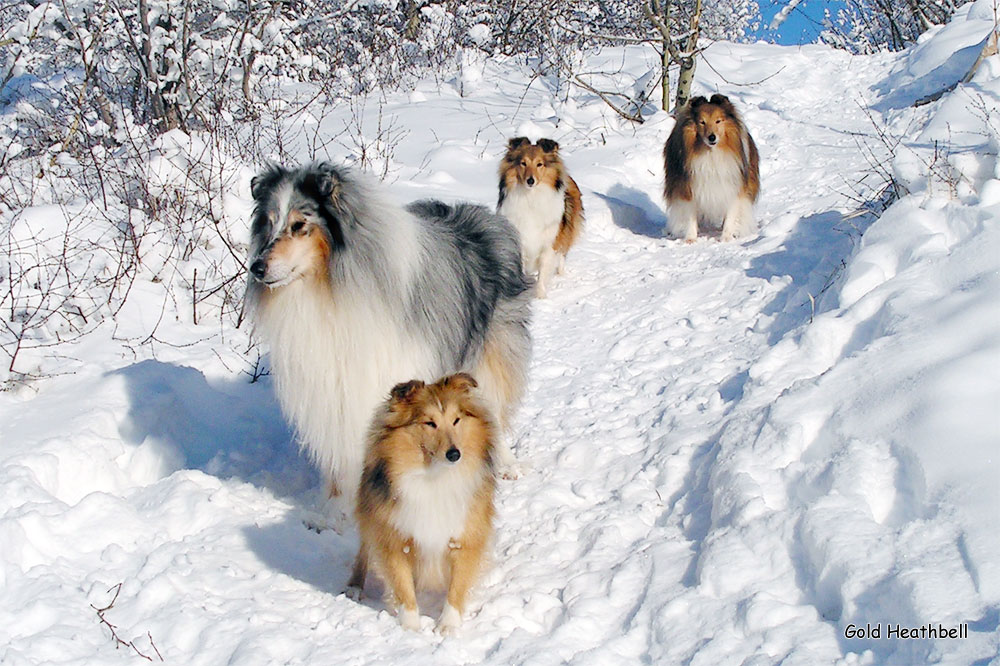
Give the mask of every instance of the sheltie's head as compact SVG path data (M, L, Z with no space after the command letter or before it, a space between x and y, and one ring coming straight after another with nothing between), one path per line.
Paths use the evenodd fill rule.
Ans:
M744 129L742 119L734 106L726 96L715 93L710 99L700 96L691 99L688 106L689 119L684 127L689 143L694 151L721 147L739 155L742 149L742 136Z
M556 189L563 189L565 179L564 166L559 155L559 143L549 139L539 139L534 145L525 137L517 137L509 140L507 151L500 164L500 183L501 191L519 186L532 187L543 185Z
M715 94L708 99L701 96L694 97L677 114L676 123L670 134L664 147L665 187L665 197L668 202L678 199L690 200L692 196L691 187L691 163L693 159L709 155L722 158L722 154L712 151L724 151L738 164L743 183L743 194L752 201L757 199L759 188L759 157L755 144L738 111L725 95Z
M340 202L344 175L327 162L290 170L273 164L251 181L251 192L256 204L252 224L252 247L249 270L250 287L257 285L276 289L305 277L327 278L330 257L344 245L343 208Z
M492 420L474 392L478 382L467 373L457 373L430 384L415 380L396 385L392 390L384 413L382 428L385 434L391 434L382 453L394 457L395 468L421 465L427 467L460 465L464 460L467 466L492 465L491 456L494 428Z
M368 436L371 448L363 485L377 486L381 476L388 485L390 479L410 471L445 471L453 468L478 477L492 477L493 468L492 455L495 430L493 420L474 392L477 381L463 371L429 384L416 380L395 385Z

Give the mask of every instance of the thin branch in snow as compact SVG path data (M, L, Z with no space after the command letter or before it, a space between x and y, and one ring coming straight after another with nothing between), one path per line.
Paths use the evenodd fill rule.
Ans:
M139 656L151 662L154 660L149 656L140 651L133 641L125 641L117 633L117 627L109 622L105 616L105 613L113 608L120 593L123 584L119 583L108 590L108 592L114 591L113 597L106 607L99 608L90 603L90 605L95 611L101 623L108 628L117 649L123 646L130 648ZM154 644L150 633L147 632L150 642L160 661L164 661L162 656Z

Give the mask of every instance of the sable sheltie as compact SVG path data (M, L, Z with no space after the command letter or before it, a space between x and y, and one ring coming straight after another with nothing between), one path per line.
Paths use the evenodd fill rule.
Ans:
M574 180L569 175L560 157L558 143L549 139L540 139L533 145L525 136L509 139L507 151L501 162L499 170L499 196L497 212L511 221L520 233L524 267L527 273L537 273L537 296L545 297L553 271L563 272L567 253L580 234L584 221L581 193Z
M667 140L664 151L666 177L664 194L668 208L668 231L674 237L693 242L697 235L699 222L721 228L721 241L727 241L747 235L756 229L752 208L759 194L759 158L756 146L740 115L728 98L716 93L710 99L695 97L678 113L676 123Z
M255 206L246 301L257 333L268 343L277 396L300 441L324 474L328 498L341 498L328 505L329 518L349 516L362 469L365 429L377 405L394 384L416 377L429 380L462 370L476 377L487 404L504 429L523 393L529 356L530 280L523 274L517 232L505 219L480 206L423 201L401 208L388 201L358 172L324 163L298 168L270 167L251 181ZM497 446L496 463L501 475L516 476L516 461L502 439Z
M437 626L442 633L452 633L461 624L467 593L479 576L493 531L495 474L492 468L496 434L492 419L476 395L476 380L461 372L428 385L418 380L398 384L375 416L368 437L368 449L355 509L362 540L347 591L359 599L370 563L382 580L403 627L418 631L420 624L416 589L447 589L447 598Z

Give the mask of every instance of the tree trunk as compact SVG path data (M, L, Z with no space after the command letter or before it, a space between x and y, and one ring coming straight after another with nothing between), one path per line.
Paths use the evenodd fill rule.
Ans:
M700 31L700 16L702 9L702 0L696 0L690 23L690 32L684 54L681 62L676 99L674 108L675 112L688 102L690 96L691 88L694 77L696 64L697 44Z
M671 61L669 52L666 43L664 43L661 55L661 91L662 95L661 106L664 111L669 111L670 90L669 69Z

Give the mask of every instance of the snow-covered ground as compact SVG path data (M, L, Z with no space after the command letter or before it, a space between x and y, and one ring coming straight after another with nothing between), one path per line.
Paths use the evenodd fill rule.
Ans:
M460 81L421 83L413 93L389 96L381 112L401 138L389 157L387 185L400 200L430 197L495 204L496 166L508 136L556 138L585 198L587 231L546 300L536 301L530 387L512 443L529 470L520 480L500 484L494 566L481 582L460 637L440 638L431 629L441 600L428 597L422 633L405 632L377 598L358 603L343 596L357 537L305 529L318 493L318 477L298 452L266 380L251 384L232 362L247 333L172 321L138 284L121 325L138 330L156 321L159 344L125 348L105 326L74 345L67 373L0 396L0 664L101 664L150 658L176 664L659 664L988 663L997 659L1000 618L1000 271L1000 57L989 58L973 81L927 106L911 102L958 80L993 24L992 7L982 0L905 53L860 57L822 47L715 44L699 66L695 93L725 92L742 109L762 154L761 232L739 243L703 238L691 245L663 238L661 147L673 123L662 111L637 128L621 122L599 100L501 62L469 63ZM641 76L653 62L642 50L607 50L591 62ZM877 219L870 212L881 188L875 166L890 167L908 192ZM968 625L967 639L889 637L890 626ZM343 129L353 110L332 109L301 132L297 153L311 158L307 137ZM230 212L246 223L252 166L247 164ZM880 626L882 637L848 638L850 626ZM117 645L95 610L112 604L102 615L131 646ZM892 162L879 132L903 139ZM332 144L329 158L344 159L346 147Z

